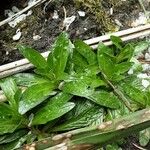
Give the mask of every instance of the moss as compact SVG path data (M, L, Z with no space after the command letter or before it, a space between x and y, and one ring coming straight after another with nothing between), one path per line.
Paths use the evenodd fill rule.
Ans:
M86 9L88 12L92 14L94 18L97 22L98 23L100 24L105 31L116 31L116 26L111 18L110 14L108 12L104 6L104 2L105 4L106 2L105 0L74 0L75 3L78 8L82 7ZM121 4L120 0L107 0L107 3L106 5L109 5L111 7L115 7L121 5Z

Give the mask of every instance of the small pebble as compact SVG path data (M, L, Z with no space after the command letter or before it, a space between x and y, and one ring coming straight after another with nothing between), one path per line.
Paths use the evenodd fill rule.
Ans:
M58 19L59 17L58 13L55 9L54 12L52 19L53 18L54 19Z
M81 17L85 17L85 12L83 11L78 11L79 16Z
M143 71L150 71L150 65L148 64L143 64L142 67Z
M20 30L21 29L17 29L16 33L13 37L14 42L15 41L17 41L21 38L21 34L22 34Z
M138 18L130 24L132 25L130 26L134 27L148 23L147 22L147 18L145 14L141 12L139 14L139 18Z
M143 87L146 88L150 85L150 82L147 80L143 79L142 82Z
M133 69L131 68L128 72L129 75L133 74Z
M37 40L41 39L41 36L37 35L34 35L33 38L33 40L37 41Z
M137 75L137 77L142 79L147 78L148 78L148 75L145 73L141 73Z
M150 54L148 53L145 54L145 59L146 61L150 61Z

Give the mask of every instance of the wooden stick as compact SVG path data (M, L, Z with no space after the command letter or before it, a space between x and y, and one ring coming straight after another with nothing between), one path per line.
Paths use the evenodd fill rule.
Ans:
M28 63L29 64L25 64L21 66L18 66L14 68L7 70L6 70L2 72L0 72L0 79L14 74L25 71L26 70L28 70L34 67L32 64Z
M140 37L145 36L150 34L150 29L148 30L143 30L143 31L132 34L126 35L128 36L123 36L121 37L122 41L125 41L123 42L135 39ZM112 42L111 41L107 41L105 42L104 40L104 44L108 46L112 45ZM98 44L95 44L90 46L94 49L96 49L98 46Z
M47 1L48 0L38 0L36 1L30 5L26 7L22 10L15 14L4 20L0 22L0 26L1 26L8 23L16 18L27 11L31 9L31 8L43 3Z
M10 63L0 66L0 73L10 69L25 65L25 64L29 64L30 62L26 59L23 59ZM42 53L42 56L46 58L50 52L49 51L47 52Z
M103 41L110 40L110 36L112 35L119 36L119 37L127 35L137 33L135 32L140 32L145 30L150 29L150 24L146 24L148 25L139 26L139 27L132 28L125 30L120 31L113 33L112 33L98 37L83 41L87 44L89 45L93 44L92 45L101 41Z

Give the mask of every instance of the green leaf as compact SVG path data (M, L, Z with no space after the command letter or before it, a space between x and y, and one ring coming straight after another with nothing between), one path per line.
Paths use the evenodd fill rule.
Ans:
M55 96L49 99L48 103L37 112L34 117L32 124L44 124L59 117L63 115L72 109L75 105L75 104L71 102L67 102L72 98L72 95L63 93L60 93Z
M107 113L105 119L105 121L114 120L112 119L121 118L123 116L128 115L130 112L128 108L122 103L120 103L120 108L118 109L113 110L115 109L107 109Z
M49 81L49 79L45 78L42 77L32 73L21 73L14 75L13 78L15 81L17 85L26 86L32 86L32 85L44 83Z
M70 56L73 52L73 46L71 42L68 37L67 33L63 32L64 33L61 33L58 37L56 41L52 47L51 52L49 55L47 60L49 68L50 68L55 75L56 79L57 78L63 73L64 73L65 68L68 60L69 54Z
M117 63L125 61L130 61L130 60L132 57L134 52L134 48L132 44L128 43L130 44L125 45L125 47L121 49L120 53L118 54L116 59L117 61L116 60Z
M3 150L15 150L19 148L24 144L26 143L24 142L26 142L28 137L29 137L28 133L27 135L25 135L21 137L18 139L17 139L14 141L13 142L0 145L0 149Z
M47 63L45 59L39 52L35 50L30 47L22 45L20 45L16 48L18 48L21 53L22 53L24 57L28 59L35 67L45 69L43 68L47 68Z
M40 68L34 70L34 71L37 75L41 76L46 79L48 80L46 81L50 80L53 81L51 80L55 80L55 75L51 70L47 69L38 69Z
M112 56L112 58L114 54L113 49L110 48L103 43L101 41L98 45L98 49L97 47L98 51L98 53L99 55L105 53L108 55Z
M17 92L18 89L16 84L12 78L7 78L2 80L1 79L0 85L4 93L7 98L7 100L8 100L10 105L13 109L17 110L18 106L18 101L16 101L14 97L16 92Z
M122 150L121 146L120 148L116 143L112 143L114 144L108 145L106 146L106 150Z
M121 39L122 38L120 38L116 36L111 35L110 38L112 42L118 49L122 49L123 43Z
M115 65L111 58L107 55L105 54L100 54L102 53L98 51L98 62L100 70L106 75L109 80L111 80L111 79L114 75L115 73L114 68L115 70Z
M130 99L136 102L142 106L142 107L148 105L148 101L146 95L143 93L145 92L143 92L137 88L132 86L132 85L123 83L121 84L123 85L119 86L123 91L126 95L130 97Z
M27 134L27 130L20 130L15 132L11 134L9 134L1 135L0 138L1 139L3 137L5 137L1 140L0 141L0 144L9 143L16 140L16 139L20 138L26 134Z
M14 111L9 105L2 103L0 105L0 135L7 133L11 133L15 131L20 125L21 121L21 116L19 116L19 114Z
M150 139L150 128L148 128L140 132L139 137L139 141L141 146L145 146L149 143Z
M81 80L75 80L77 81L73 81L64 83L64 84L61 89L63 92L71 94L78 96L84 97L89 96L92 91L93 90L89 89L89 87L87 83Z
M76 50L86 59L90 66L91 65L98 63L97 62L96 58L96 54L94 53L92 48L88 45L82 41L80 40L76 40L74 43L75 47L75 51Z
M83 113L78 114L78 116L74 116L69 120L58 126L53 129L53 131L63 131L75 129L80 128L91 125L96 125L102 123L103 119L103 109L102 109L98 107L94 106L94 107L87 108L87 109L82 112Z
M121 74L125 73L131 68L132 64L131 62L123 62L115 65L115 70L116 74L120 75Z
M120 107L120 102L118 98L112 93L111 93L104 91L96 91L94 92L89 96L87 98L100 105L103 106L110 108L116 109Z
M22 95L21 99L19 103L19 112L20 114L24 114L28 111L41 103L45 100L50 96L55 94L57 93L53 91L55 88L55 84L50 82L46 83L42 83L37 85L34 85L26 89Z
M73 61L75 71L79 72L80 70L80 72L88 66L88 62L86 60L78 51L74 50L73 55L72 61Z

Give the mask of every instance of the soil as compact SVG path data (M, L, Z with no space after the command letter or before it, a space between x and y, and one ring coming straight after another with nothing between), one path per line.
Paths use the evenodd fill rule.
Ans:
M58 35L64 30L63 25L64 15L64 11L63 6L65 7L66 11L68 17L75 15L76 17L75 21L71 24L67 32L72 40L76 38L84 39L88 39L94 37L102 35L105 32L109 32L108 29L104 29L101 22L96 20L94 14L89 11L87 7L81 6L83 7L78 7L74 4L73 0L58 0L60 1L50 3L43 11L44 5L40 5L34 9L32 15L27 17L27 19L18 24L15 28L12 28L8 25L4 25L0 27L1 38L0 39L0 65L8 63L22 58L21 54L20 54L16 48L16 44L25 44L30 46L36 49L41 52L47 51L50 47ZM142 10L140 6L137 2L137 0L133 0L129 2L124 2L121 6L113 7L113 15L109 16L112 22L116 19L120 21L121 25L119 30L129 28L131 23L133 19L135 19ZM4 10L12 7L13 6L17 6L20 10L27 5L27 0L18 1L20 0L6 0L5 3L6 5L3 4L2 9L0 9L0 18L2 21L5 17L4 14ZM21 38L17 41L13 41L12 37L15 35L18 28L21 29L22 34ZM112 6L106 0L103 7L108 11ZM59 19L53 19L52 17L54 14L54 10L58 11ZM81 10L86 12L85 17L79 16L78 11ZM34 41L33 38L34 35L40 35L41 39Z
M49 3L44 9L44 4L39 6L32 10L33 11L32 15L27 17L26 20L18 24L15 28L11 28L8 24L0 27L0 32L1 36L0 41L0 65L2 65L22 58L22 55L18 51L16 47L17 44L23 44L28 45L32 47L40 52L48 51L56 38L64 30L63 25L64 15L64 11L63 6L65 7L66 11L68 17L75 15L76 17L75 21L71 24L67 32L72 40L79 38L83 40L88 39L99 36L107 32L112 32L109 30L103 28L103 23L98 22L95 18L94 13L90 12L88 8L83 6L78 8L72 0L58 0L57 2ZM138 17L138 14L143 11L139 4L136 0L132 0L128 1L124 1L122 5L116 6L113 9L113 15L110 16L112 22L116 25L115 20L118 20L120 23L119 30L130 28L133 20ZM24 8L27 4L26 0L7 0L1 5L0 14L0 20L5 19L4 12L5 9L11 9L12 6L16 6L20 9ZM136 137L132 136L127 138L127 142L122 145L123 150L138 150L132 143L139 145ZM15 35L17 28L21 29L22 34L21 38L17 41L13 41L12 37ZM108 12L112 6L110 5L109 0L106 0L104 4L104 9L105 7ZM58 11L59 19L54 19L52 18L54 14L54 10ZM79 16L78 11L80 10L85 11L85 17ZM41 38L38 40L33 40L33 35L39 35Z

